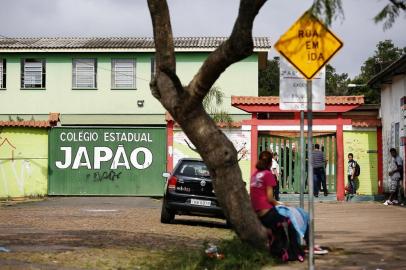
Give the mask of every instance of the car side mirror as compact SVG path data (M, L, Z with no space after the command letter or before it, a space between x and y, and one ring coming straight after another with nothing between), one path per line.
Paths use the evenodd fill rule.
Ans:
M162 175L163 177L168 178L170 177L170 173L166 172L165 171Z

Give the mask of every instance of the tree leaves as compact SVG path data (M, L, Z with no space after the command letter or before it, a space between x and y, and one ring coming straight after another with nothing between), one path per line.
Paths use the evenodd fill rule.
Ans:
M406 0L390 0L390 3L385 6L374 18L375 23L384 22L383 27L384 30L387 30L392 27L392 26L396 19L400 14L401 10L406 11Z

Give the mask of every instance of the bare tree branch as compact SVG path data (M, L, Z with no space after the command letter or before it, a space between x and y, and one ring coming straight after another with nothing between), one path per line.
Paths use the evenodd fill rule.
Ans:
M189 85L189 91L191 91L192 105L201 102L212 86L224 70L232 64L241 60L252 54L253 49L252 28L254 20L260 9L267 0L241 0L240 2L239 13L230 37L213 52L209 56L204 63Z
M203 99L211 87L223 71L230 65L250 55L253 49L252 32L253 21L260 8L267 0L241 0L239 14L230 38L213 53L208 58L202 66L198 74L187 87L183 87L176 73L174 47L168 7L165 0L148 0L154 31L157 65L157 74L151 82L151 92L169 112L185 133L209 168L212 181L219 203L222 207L224 214L230 221L241 240L259 248L265 248L267 241L265 228L261 224L252 208L242 177L241 171L238 165L237 152L232 143L216 125L212 118L207 113L202 104Z
M175 74L176 70L176 63L175 59L174 50L173 38L170 19L169 10L166 1L148 0L148 3L153 25L154 33L154 38L156 50L156 64L159 70L163 69L161 68L172 70Z
M242 147L237 151L237 155L241 153L241 155L238 159L238 163L242 158L244 158L246 154L246 150L245 146L246 148L246 143L244 143Z
M193 151L197 153L198 153L197 149L192 147L186 139L184 139L184 140L189 148Z
M176 74L176 63L170 17L168 6L166 1L152 0L148 0L148 4L152 20L156 53L156 63L157 71L155 76L158 77L165 74L175 87L173 88L165 87L165 89L170 90L175 89L178 95L184 92L182 85ZM163 89L159 84L160 82L155 77L150 84L153 96L161 100L161 98L164 94ZM174 101L174 93L166 93L172 95L170 100ZM170 107L165 104L164 103L165 107Z

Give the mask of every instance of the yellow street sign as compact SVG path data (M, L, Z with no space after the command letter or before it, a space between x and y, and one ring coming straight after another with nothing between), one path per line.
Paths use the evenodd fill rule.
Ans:
M306 12L294 23L286 33L282 35L275 45L276 49L294 66L308 79L311 79L332 57L344 44L322 23L314 16L307 12Z

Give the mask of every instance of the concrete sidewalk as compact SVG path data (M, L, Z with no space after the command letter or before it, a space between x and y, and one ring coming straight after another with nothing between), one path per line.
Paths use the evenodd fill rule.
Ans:
M381 203L375 202L368 202L348 203L344 202L320 203L315 203L315 219L316 243L332 249L328 255L316 256L315 269L365 270L396 270L406 269L406 208L398 206L385 206ZM304 263L297 262L278 266L271 268L275 270L308 269L308 261Z

